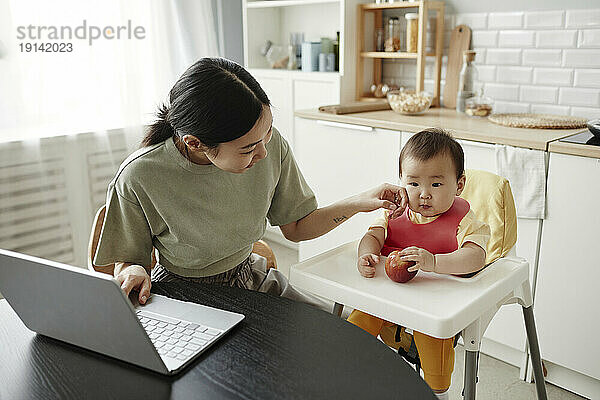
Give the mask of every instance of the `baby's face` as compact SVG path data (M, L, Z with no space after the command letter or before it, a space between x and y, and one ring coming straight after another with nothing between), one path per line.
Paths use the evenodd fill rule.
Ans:
M450 156L445 154L440 154L435 157L425 161L419 160L409 157L403 160L402 165L402 173L401 177L402 183L405 187L409 197L409 208L413 211L427 217L431 217L444 213L452 206L455 196L459 196L464 187L465 179L464 174L457 182L455 166Z

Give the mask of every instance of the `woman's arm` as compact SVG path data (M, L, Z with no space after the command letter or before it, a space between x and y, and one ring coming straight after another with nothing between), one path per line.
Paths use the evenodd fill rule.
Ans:
M368 212L381 208L385 208L393 211L390 218L394 218L403 212L408 202L408 197L404 188L399 186L388 184L384 184L374 189L337 202L333 204L316 210L297 221L281 226L280 228L285 237L290 240L296 242L316 238L330 231L359 212Z

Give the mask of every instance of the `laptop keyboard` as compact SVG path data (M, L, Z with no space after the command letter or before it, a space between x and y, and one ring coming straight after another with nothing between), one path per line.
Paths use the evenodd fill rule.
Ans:
M203 349L211 344L222 332L221 330L198 324L169 317L143 310L137 310L136 314L158 352L163 357L170 357L184 362L191 358Z

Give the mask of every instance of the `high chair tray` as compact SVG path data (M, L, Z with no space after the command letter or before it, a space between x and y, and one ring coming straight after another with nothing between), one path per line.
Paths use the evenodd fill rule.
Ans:
M388 278L384 269L385 257L381 257L380 261L376 266L375 278L363 278L357 270L357 254L358 240L338 247L294 265L290 271L290 282L293 286L379 317L439 338L450 338L474 321L500 301L504 302L514 295L514 290L528 280L528 262L520 257L506 257L499 259L471 278L466 278L419 271L413 279L406 283L396 283Z

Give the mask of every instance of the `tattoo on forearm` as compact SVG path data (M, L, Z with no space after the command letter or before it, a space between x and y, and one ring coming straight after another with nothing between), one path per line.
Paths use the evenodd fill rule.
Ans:
M333 220L336 224L340 223L345 220L347 219L347 217L343 215L339 217L335 217Z

